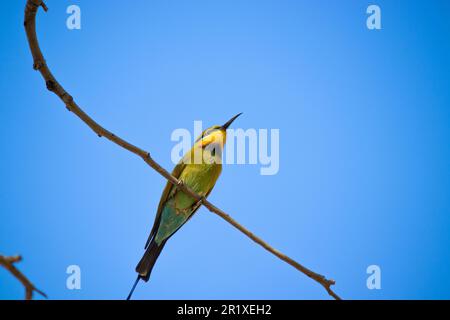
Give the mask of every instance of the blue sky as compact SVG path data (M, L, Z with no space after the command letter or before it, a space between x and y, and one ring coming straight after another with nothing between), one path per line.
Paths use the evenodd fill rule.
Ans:
M280 170L276 176L260 176L258 165L226 165L210 200L278 249L316 271L336 280L335 290L346 299L450 299L450 147L450 60L450 5L448 1L291 1L257 0L134 1L130 3L103 1L46 1L50 12L38 14L38 35L44 55L56 77L86 111L107 128L148 151L166 168L171 170L172 131L178 128L193 130L193 120L202 120L205 126L222 123L239 111L245 114L234 123L237 128L280 129ZM19 253L25 258L18 267L52 299L124 299L135 278L134 268L141 255L165 181L139 158L94 135L47 90L39 74L34 71L23 27L24 0L4 2L0 15L0 145L3 153L0 162L0 253L8 255ZM155 268L150 282L137 288L135 299L226 299L329 299L322 287L263 250L212 213L203 208L167 244ZM0 270L0 299L22 299L23 287L4 270ZM371 31L366 28L366 9L372 3L382 7L382 30ZM81 6L82 30L66 29L66 8L73 3ZM381 291L366 289L366 268L374 263L382 269ZM81 269L81 290L66 289L66 267L77 264Z

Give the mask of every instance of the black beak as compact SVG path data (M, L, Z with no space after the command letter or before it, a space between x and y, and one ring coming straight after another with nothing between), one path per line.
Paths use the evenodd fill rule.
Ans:
M225 130L228 129L229 126L233 123L235 119L239 117L242 113L242 112L238 114L233 117L221 127Z

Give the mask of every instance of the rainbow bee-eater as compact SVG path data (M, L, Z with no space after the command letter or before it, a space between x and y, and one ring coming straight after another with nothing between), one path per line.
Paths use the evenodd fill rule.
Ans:
M179 180L185 185L202 197L207 198L215 185L222 171L222 153L226 140L226 131L233 121L242 114L241 113L236 115L223 125L215 125L203 131L201 135L197 138L192 148L186 153L173 170L172 175ZM148 281L152 270L157 259L169 238L186 223L201 206L201 202L186 194L168 181L161 196L154 223L145 246L145 253L135 268L138 275L136 281L133 286L127 299L130 299L139 280Z

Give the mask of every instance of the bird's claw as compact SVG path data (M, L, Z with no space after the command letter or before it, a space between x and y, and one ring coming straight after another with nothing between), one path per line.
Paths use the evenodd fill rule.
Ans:
M197 206L201 206L206 201L206 197L202 195L198 201L197 202Z

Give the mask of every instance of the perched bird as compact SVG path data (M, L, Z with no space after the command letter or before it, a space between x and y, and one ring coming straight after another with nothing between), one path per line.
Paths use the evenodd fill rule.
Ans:
M222 153L226 140L226 131L233 121L243 113L239 113L232 118L222 126L213 126L207 129L198 137L190 151L186 153L173 170L172 175L181 181L192 190L201 196L208 197L221 173L222 169ZM201 203L192 197L179 190L172 184L169 181L166 185L160 200L154 224L145 246L146 251L136 267L137 278L127 298L128 301L133 293L139 280L148 281L152 270L159 255L168 239L182 226L188 221L199 208Z

